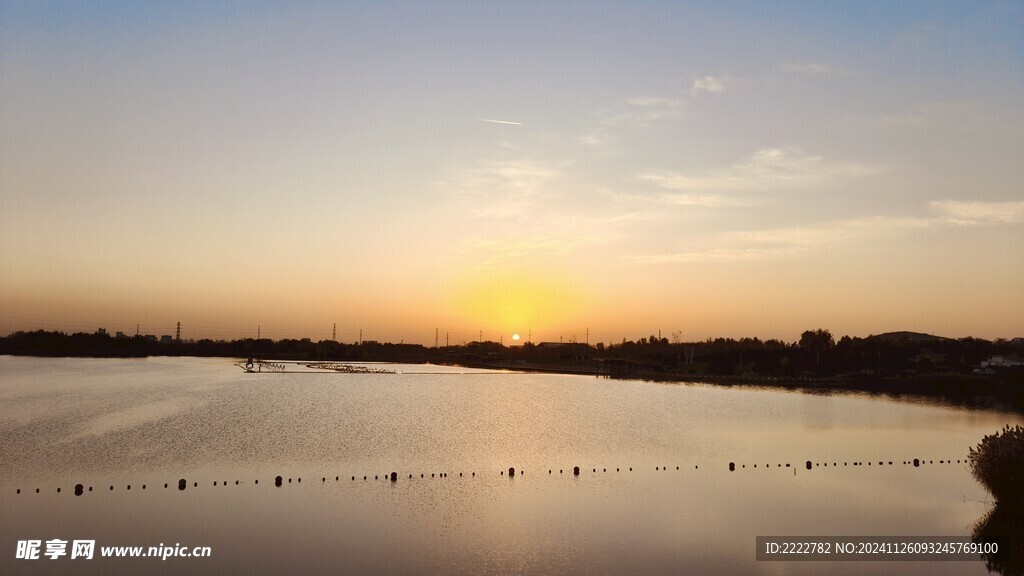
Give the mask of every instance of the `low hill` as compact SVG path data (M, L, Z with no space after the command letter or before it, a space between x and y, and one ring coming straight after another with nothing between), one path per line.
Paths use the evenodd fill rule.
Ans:
M911 343L926 343L951 341L951 339L943 337L922 333L906 331L898 331L869 336L868 340L875 340L890 344Z

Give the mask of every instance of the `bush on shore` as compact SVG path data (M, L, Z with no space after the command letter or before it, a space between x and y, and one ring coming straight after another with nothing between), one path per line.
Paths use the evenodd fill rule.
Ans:
M1024 427L1018 426L1011 427L1007 425L1003 430L984 437L977 447L969 450L969 459L973 476L1001 503L1019 505L1024 504Z

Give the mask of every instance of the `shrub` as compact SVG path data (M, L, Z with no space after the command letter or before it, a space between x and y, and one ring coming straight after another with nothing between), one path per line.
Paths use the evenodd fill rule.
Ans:
M1000 502L1015 505L1024 504L1024 428L1018 425L1013 427L1007 426L1001 431L984 437L977 447L969 450L969 459L973 476Z

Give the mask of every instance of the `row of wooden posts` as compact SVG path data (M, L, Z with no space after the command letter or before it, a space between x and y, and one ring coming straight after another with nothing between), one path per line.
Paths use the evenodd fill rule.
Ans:
M935 464L935 460L916 459L902 461L902 465L912 465L916 467ZM804 465L807 470L811 470L816 467L830 467L828 462L814 462L807 460ZM86 487L80 483L75 485L74 492L77 496L83 495L86 491L93 492L93 486ZM842 466L871 466L876 464L872 461L842 462ZM187 489L188 485L187 479L181 478L177 483L178 490L183 491ZM398 472L383 475L384 479L393 482L398 482ZM279 475L274 478L274 485L281 488L285 483L285 478ZM448 473L430 473L430 478L448 478ZM517 475L517 471L513 466L507 469L507 476L511 478ZM895 461L877 461L877 466L890 466L895 465ZM728 466L729 472L738 470L736 462L729 462ZM791 468L791 463L777 463L774 468ZM574 466L571 473L575 476L579 476L581 472L580 466ZM949 459L939 459L938 464L952 464L955 460ZM223 485L228 487L228 481L219 482L214 480L213 486ZM956 459L955 464L967 463L967 459ZM668 471L669 467L657 466L655 470ZM771 470L772 464L764 464L762 468ZM839 462L833 461L831 467L840 467ZM193 489L199 487L199 482L192 482ZM747 464L740 464L739 469L747 469ZM373 475L374 480L380 480L381 475ZM115 491L115 486L110 484L109 491ZM566 469L558 469L559 474L564 474ZM362 479L367 481L370 475L363 475ZM61 493L62 489L58 486L55 493ZM358 476L351 476L351 481L356 481ZM233 485L240 485L241 481L235 480ZM141 489L146 490L148 485L142 484ZM131 491L132 485L128 484L126 490ZM598 469L592 467L592 473L597 473ZM549 469L548 474L553 475L554 469ZM414 475L408 473L408 479L413 479ZM296 483L302 483L302 478L298 477ZM322 484L329 479L322 476ZM293 479L287 477L287 483L292 483ZM519 470L518 475L524 475L525 471ZM601 472L607 472L609 468L602 468ZM500 475L505 475L506 471L501 469ZM18 488L15 493L21 494L22 490ZM334 481L340 481L340 476L336 476ZM167 489L170 485L166 483L162 486ZM470 476L476 478L476 473L472 472ZM425 474L421 473L420 478L426 478ZM36 488L35 493L41 493L40 489ZM758 464L753 464L752 468L758 468ZM253 484L259 485L258 478ZM620 468L616 467L614 471L619 472ZM629 466L628 471L632 472L633 468ZM680 470L680 466L676 466L675 470ZM700 469L696 464L693 469ZM461 471L458 476L463 477Z

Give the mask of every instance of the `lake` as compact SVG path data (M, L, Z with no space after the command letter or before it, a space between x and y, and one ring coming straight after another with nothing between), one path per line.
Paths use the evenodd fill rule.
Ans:
M642 382L580 376L501 372L426 365L379 365L395 373L292 372L245 374L227 358L51 359L0 356L0 509L3 517L0 573L177 573L604 574L670 573L837 574L986 574L984 562L757 562L756 536L967 535L993 505L966 465L968 449L1004 425L1024 423L1022 416L857 395L816 395L758 388ZM18 540L96 540L96 558L15 559ZM209 558L99 558L99 546L209 546Z

